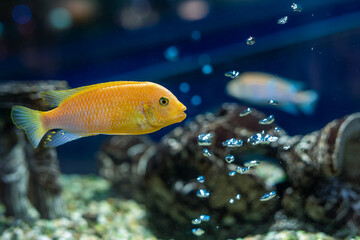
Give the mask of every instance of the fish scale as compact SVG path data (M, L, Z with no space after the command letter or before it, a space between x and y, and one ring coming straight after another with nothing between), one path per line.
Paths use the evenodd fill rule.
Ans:
M157 84L148 82L111 82L92 85L64 91L50 91L40 94L51 106L57 106L55 109L45 112L38 111L19 106L13 106L12 119L17 126L25 131L32 144L36 147L46 132L52 129L62 129L61 134L56 133L52 135L48 136L46 144L50 146L57 146L76 139L86 136L101 134L144 134L153 132L171 124L182 121L187 116L184 112L186 108L169 90Z

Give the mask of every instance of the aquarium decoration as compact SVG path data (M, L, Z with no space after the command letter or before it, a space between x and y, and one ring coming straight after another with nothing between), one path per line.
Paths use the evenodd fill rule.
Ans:
M12 122L10 116L11 106L18 104L23 105L41 110L48 110L49 108L40 97L38 93L49 90L61 90L69 88L66 81L36 81L18 82L14 81L0 84L0 107L1 111L0 118L0 154L1 152L0 163L1 168L0 175L0 181L1 199L6 208L6 214L19 219L28 219L39 215L43 218L53 219L66 215L66 210L60 195L62 190L60 182L60 173L56 150L55 148L47 148L41 147L34 150L22 131L15 126Z
M328 233L337 235L359 234L359 212L356 204L360 199L359 180L360 172L355 170L360 168L355 156L360 150L356 149L360 136L360 114L356 113L330 123L321 130L302 136L289 136L273 122L266 125L258 124L266 115L254 109L248 116L238 117L247 107L234 104L224 104L215 114L209 113L200 115L183 127L176 128L158 143L151 142L148 138L133 136L115 136L105 142L98 156L99 170L101 175L112 182L115 189L124 195L130 189L146 188L145 192L134 191L132 197L145 204L155 216L164 215L170 217L174 223L186 225L200 215L211 211L211 220L202 227L206 236L228 237L266 232L266 230L303 229L312 231L314 222L323 227ZM277 136L277 140L262 144L253 144L245 141L240 148L230 148L223 146L223 142L229 139L247 139L256 134ZM196 142L206 136L200 134L212 132L212 141L206 148L213 154L210 159L203 156L201 147ZM166 233L161 221L151 221L159 231L159 237L174 237L174 232ZM330 217L330 212L337 212L335 219ZM331 223L338 228L325 227ZM230 161L223 161L231 156L235 157ZM233 171L247 174L229 174ZM220 231L216 230L219 225L224 228ZM128 149L139 149L131 152L131 157ZM235 200L236 194L240 194L239 200ZM197 181L199 175L204 181ZM319 189L319 191L309 191L309 189ZM260 158L251 158L255 154ZM273 175L281 177L272 179ZM136 184L131 187L129 183Z

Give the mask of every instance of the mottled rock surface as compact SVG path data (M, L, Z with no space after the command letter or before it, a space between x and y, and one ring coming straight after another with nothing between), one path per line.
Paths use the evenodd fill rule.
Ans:
M238 116L246 107L233 104L224 104L217 113L200 115L183 127L176 128L158 143L153 143L148 138L133 136L115 136L105 143L98 155L100 174L112 182L116 190L145 204L150 209L152 218L151 223L161 237L176 237L177 229L181 229L178 236L184 236L183 228L191 238L191 228L200 226L191 224L191 220L203 214L211 215L211 220L200 225L205 231L204 236L222 239L234 236L245 236L250 233L263 233L269 230L282 230L286 229L316 231L322 230L340 237L351 236L359 234L360 223L359 218L359 207L360 195L356 179L359 175L358 163L350 158L360 150L359 114L354 114L332 122L321 130L302 136L288 136L284 130L275 131L276 124L262 125L258 123L265 115L255 110L249 115L242 117ZM243 174L229 175L229 171L234 171L245 162L254 159L262 161L260 165ZM197 142L198 134L213 133L211 146L199 146ZM240 148L228 148L221 144L229 138L241 139L245 142ZM263 194L277 189L278 197L265 202L258 201ZM257 142L255 136L263 137L267 134L278 137L278 141L268 142ZM205 189L210 192L209 198L198 198L195 193L200 189ZM227 154L233 154L236 160L229 164L224 160ZM212 155L206 158L201 151L206 147ZM171 220L174 227L167 232L165 226ZM201 175L205 177L205 183L200 183L195 179ZM241 194L241 200L235 200L236 194ZM273 175L280 176L271 181ZM233 204L228 201L234 199ZM358 169L353 171L352 166Z
M42 218L54 218L66 215L66 213L63 203L60 197L61 187L59 180L60 174L56 151L54 148L44 148L40 147L35 150L27 140L23 131L17 128L12 122L10 115L12 106L19 105L39 110L49 110L49 106L46 105L40 97L38 93L49 90L62 90L69 87L65 81L32 81L23 82L13 81L0 84L0 190L1 200L5 204L7 215L23 219L37 217L38 213ZM32 211L32 204L36 209L38 211Z

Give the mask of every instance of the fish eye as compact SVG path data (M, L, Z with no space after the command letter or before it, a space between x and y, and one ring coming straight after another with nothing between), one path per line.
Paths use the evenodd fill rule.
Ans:
M159 101L159 103L163 106L164 106L168 105L169 101L169 99L165 97L161 97Z

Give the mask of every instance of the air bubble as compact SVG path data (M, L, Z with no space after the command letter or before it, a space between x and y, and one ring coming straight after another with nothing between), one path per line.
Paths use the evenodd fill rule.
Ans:
M243 144L243 140L239 139L241 140L237 140L234 138L230 138L232 139L229 139L223 142L222 145L225 147L241 147Z
M192 233L197 236L200 236L204 234L206 232L201 228L194 228L193 230L192 228Z
M203 221L208 222L210 220L210 216L208 215L201 215L199 218Z
M256 166L260 164L260 162L256 160L250 160L252 161L248 161L244 163L245 168L246 167L250 167L248 168Z
M225 157L225 161L228 163L230 163L234 162L235 158L233 155L229 154Z
M284 16L284 17L279 19L277 22L277 23L283 25L281 24L286 24L288 20L288 16Z
M204 183L205 181L205 177L203 176L199 176L197 179L198 182L200 183Z
M211 139L213 136L213 134L211 133L205 133L207 134L202 134L198 135L198 145L203 146L207 146L211 145Z
M255 38L251 36L247 38L246 43L248 45L254 45L255 43Z
M199 189L196 194L199 198L206 198L210 196L210 193L204 189Z
M271 192L264 194L260 199L260 201L267 201L275 197L277 193L275 192L277 191L271 191Z
M275 119L273 115L270 115L270 116L259 121L259 124L266 125L271 124L273 123Z
M283 150L289 150L291 146L289 145L285 145L284 147L283 145Z
M225 73L225 76L234 79L232 78L236 78L239 74L239 72L234 70L230 71L229 71Z
M249 107L250 108L247 108L240 113L239 116L242 117L243 117L251 113L253 109Z
M241 194L237 194L236 197L237 200L240 200L241 198Z
M271 99L268 101L268 104L273 105L278 105L279 104L278 101Z
M176 61L178 58L179 53L178 49L174 46L171 46L167 48L164 53L165 58L169 61Z
M203 156L208 157L208 158L212 156L211 155L210 151L206 148L204 149L203 150Z
M228 175L231 176L235 176L236 175L236 171L229 171Z
M197 219L194 219L191 221L193 225L197 225L201 224L202 220L199 218L195 218Z
M231 204L232 204L236 201L234 199L230 199L229 202Z
M243 168L239 166L236 168L236 172L240 174L244 174L251 169L249 168L251 167L245 167Z
M300 4L293 3L291 6L291 8L294 10L292 11L300 12L304 9L303 8Z

